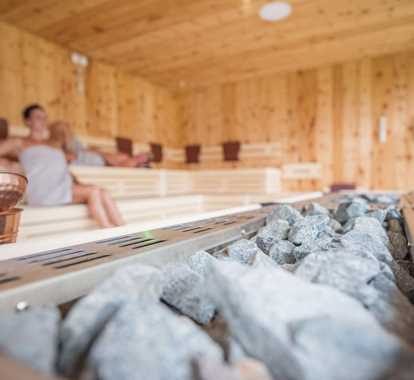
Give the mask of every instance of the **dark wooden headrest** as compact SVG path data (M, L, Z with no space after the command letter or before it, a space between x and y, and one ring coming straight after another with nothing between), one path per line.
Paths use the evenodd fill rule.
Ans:
M134 155L133 154L133 143L131 139L127 138L120 137L116 137L116 141L117 151L121 153L124 153L130 156Z
M345 190L354 190L356 189L356 185L352 183L333 183L330 187L330 191L333 192L337 192Z
M240 145L241 145L239 141L231 141L223 143L223 152L224 160L227 161L239 161Z
M193 145L188 145L185 147L186 159L186 163L198 163L200 162L200 158L201 146L197 144Z
M152 162L157 163L158 163L162 162L163 158L163 148L161 144L154 143L150 143L151 150L152 156Z
M3 118L0 118L0 140L3 140L8 138L9 132L9 127L8 120Z

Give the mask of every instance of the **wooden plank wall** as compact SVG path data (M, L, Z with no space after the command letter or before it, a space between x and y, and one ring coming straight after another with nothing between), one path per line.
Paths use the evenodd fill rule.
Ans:
M165 89L155 86L144 80L117 70L113 67L103 63L91 61L86 73L86 95L79 95L76 88L76 73L74 65L70 62L70 51L1 22L0 24L0 117L7 117L13 125L22 125L20 113L22 108L29 103L38 102L46 107L51 120L62 119L71 122L77 132L84 135L103 137L123 136L131 138L136 142L148 143L153 142L161 143L168 147L179 147L182 141L177 115L177 104L173 96Z
M326 187L335 182L351 182L363 187L378 189L414 189L414 51L371 59L366 59L300 72L280 74L222 85L217 85L182 94L180 98L182 123L187 144L219 144L227 140L239 140L244 143L279 142L282 150L280 165L301 162L319 162L322 166L322 180L293 181L287 185L290 190L307 190ZM380 144L378 128L380 116L385 116L388 122L387 141ZM250 163L240 163L235 167L250 165Z

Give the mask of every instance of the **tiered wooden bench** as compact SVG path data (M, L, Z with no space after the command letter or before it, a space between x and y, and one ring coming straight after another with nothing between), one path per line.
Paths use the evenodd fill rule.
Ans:
M322 193L302 193L304 194L233 195L223 195L219 196L209 195L190 195L170 197L164 197L141 199L126 199L118 201L119 207L129 227L140 226L144 223L154 223L158 224L178 218L196 218L206 213L223 211L236 208L253 206L263 202L295 202L299 200L310 199L320 197ZM37 208L26 207L22 215L22 220L18 240L22 241L35 238L51 238L58 239L84 231L93 230L97 228L93 220L89 218L86 206L82 205L69 205L59 207Z

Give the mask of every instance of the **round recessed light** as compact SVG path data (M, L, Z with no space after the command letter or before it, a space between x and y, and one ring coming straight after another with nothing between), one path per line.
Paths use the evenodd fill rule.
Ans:
M292 11L292 6L285 2L273 2L264 5L260 11L260 16L263 20L273 22L281 20L288 17Z

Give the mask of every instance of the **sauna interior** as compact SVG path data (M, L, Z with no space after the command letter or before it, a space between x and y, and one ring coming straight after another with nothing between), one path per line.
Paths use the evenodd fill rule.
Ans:
M49 301L71 310L66 304L85 295L118 267L109 268L112 251L99 245L116 246L122 259L142 248L144 263L170 263L165 245L175 242L169 253L173 259L203 249L214 255L239 238L259 247L269 257L271 236L258 228L277 220L281 240L284 248L296 254L285 262L287 271L304 274L299 264L312 250L303 247L349 249L347 234L374 233L367 218L380 220L381 232L358 245L359 249L396 253L389 261L408 271L405 284L411 284L394 298L395 306L411 302L399 315L406 315L414 332L414 269L411 238L414 225L414 123L414 0L16 0L0 0L0 244L0 286L0 309L26 309L28 305ZM172 367L169 378L152 369L136 379L203 380L280 380L357 380L414 379L414 367L395 377L361 370L359 375L304 366L282 369L260 354L271 347L266 345L251 355L268 368L243 369L237 378L230 363L217 369L216 377L200 363L198 376ZM85 361L99 370L90 379L132 379L126 363L122 374L108 365L114 357L92 352ZM0 366L11 379L38 377L22 365L19 354L12 364L3 354L2 321L0 312ZM77 379L84 378L66 363L56 371L46 371L47 376ZM310 238L316 229L327 228L320 216L330 214L328 243ZM64 287L48 271L54 268L68 274ZM373 313L387 326L386 315L386 302ZM360 272L365 264L343 265L342 272ZM246 352L246 339L237 335L230 322L230 329ZM82 258L85 271L72 267L74 258ZM297 354L282 356L281 362L295 363ZM407 337L407 346L414 363L413 339ZM293 289L287 280L280 278L281 289ZM410 330L402 321L397 335ZM387 347L386 337L371 344ZM244 260L254 248L244 247ZM334 315L346 302L326 313ZM301 218L316 217L304 226ZM391 266L398 281L402 272ZM368 274L364 285L376 282ZM383 251L376 244L380 240L387 246ZM21 284L24 297L16 299ZM100 260L108 265L106 272L100 267ZM383 367L393 366L382 357Z

